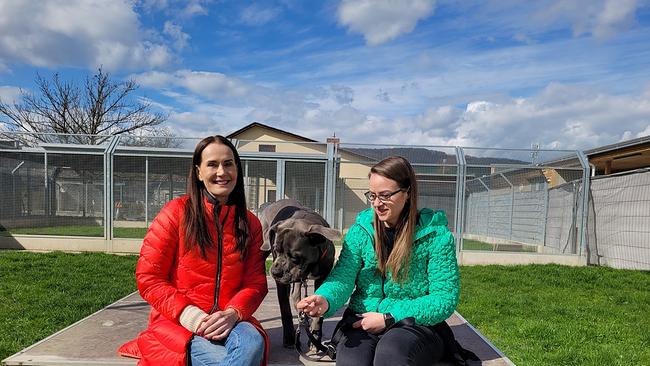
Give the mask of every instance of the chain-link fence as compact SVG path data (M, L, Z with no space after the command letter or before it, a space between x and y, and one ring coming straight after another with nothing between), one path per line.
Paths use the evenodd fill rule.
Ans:
M402 147L352 144L341 144L338 149L339 159L339 166L338 183L336 187L336 218L337 227L345 230L353 223L357 214L369 206L364 194L368 189L368 176L371 166L392 154L402 156L409 160L415 170L419 193L418 199L420 207L429 207L445 211L449 221L449 227L453 229L455 225L457 186L457 176L456 153L455 148L435 146L419 147Z
M400 155L412 162L418 181L420 206L444 210L461 250L478 250L582 254L583 236L584 178L589 176L586 160L574 151L486 149L437 146L392 146L322 143L259 138L255 140L233 140L241 156L248 207L256 214L265 203L291 197L322 214L335 227L345 232L360 211L370 206L363 195L368 188L368 174L371 166L389 155ZM58 135L18 136L3 132L5 140L0 141L0 228L3 235L74 235L113 238L142 238L149 224L166 202L185 193L192 151L199 138L157 138L65 136Z
M464 225L463 231L464 249L569 254L581 254L580 246L583 241L582 237L576 234L576 228L582 227L582 206L576 206L582 202L576 191L564 196L562 186L581 189L588 172L584 158L561 151L548 151L507 149L485 149L470 148L461 150L466 153ZM560 249L560 241L572 244L569 248L565 246ZM564 207L569 207L568 216Z

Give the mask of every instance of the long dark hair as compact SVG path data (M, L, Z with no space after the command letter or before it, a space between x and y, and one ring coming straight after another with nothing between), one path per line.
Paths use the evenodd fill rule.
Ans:
M235 235L237 243L237 248L242 258L245 256L248 237L248 225L247 208L244 190L243 170L239 154L231 142L221 135L207 137L200 141L195 148L192 159L192 164L189 171L187 183L187 193L189 197L185 207L184 217L186 250L192 250L195 246L199 247L202 256L206 258L206 250L214 245L213 239L210 234L208 223L205 218L204 191L206 185L198 178L197 167L200 166L202 153L207 146L214 143L227 146L233 153L238 174L235 187L228 197L226 205L235 206Z
M392 279L402 281L408 278L408 272L415 230L417 224L418 212L417 202L418 192L416 177L414 170L408 160L399 156L391 156L381 161L372 167L369 174L376 174L395 181L399 187L408 193L408 198L401 212L397 222L394 246L389 256L384 253L385 227L379 220L376 212L374 215L373 224L375 231L375 251L377 256L379 272L384 276L389 269L392 273Z

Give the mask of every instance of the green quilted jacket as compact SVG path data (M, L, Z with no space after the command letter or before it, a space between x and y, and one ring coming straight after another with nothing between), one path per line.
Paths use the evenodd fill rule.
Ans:
M447 220L444 212L424 208L420 210L418 224L416 228L408 278L402 284L393 281L390 271L384 280L377 270L377 260L373 246L374 234L372 209L366 209L357 215L356 222L349 230L345 237L340 255L334 268L323 284L315 293L325 297L330 305L325 317L331 316L349 300L349 307L357 313L372 312L391 313L396 321L413 316L417 325L433 325L446 319L453 313L458 303L460 290L459 273L455 252L454 238L447 227Z

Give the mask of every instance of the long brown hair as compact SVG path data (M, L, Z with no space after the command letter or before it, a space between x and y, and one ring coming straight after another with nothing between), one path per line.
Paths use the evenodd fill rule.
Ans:
M373 221L375 241L374 245L378 263L378 269L382 276L386 276L387 270L391 271L393 280L402 282L408 278L408 272L413 244L413 240L418 217L417 199L418 195L417 183L415 173L410 163L405 158L398 156L391 156L374 165L371 169L369 175L376 174L395 181L401 189L408 193L408 197L397 221L394 246L389 256L384 253L385 226L379 219L375 212Z
M205 185L198 177L197 167L200 166L202 153L207 146L213 143L227 146L233 153L238 174L235 187L228 197L226 205L235 205L235 235L237 242L237 248L242 259L245 255L248 236L248 222L246 201L244 190L243 171L240 157L236 149L230 141L221 135L207 137L200 141L195 148L192 159L192 164L189 171L187 183L187 192L189 198L185 207L184 217L185 229L185 240L187 250L192 250L195 246L199 247L202 256L206 258L206 250L214 245L205 216L204 193Z

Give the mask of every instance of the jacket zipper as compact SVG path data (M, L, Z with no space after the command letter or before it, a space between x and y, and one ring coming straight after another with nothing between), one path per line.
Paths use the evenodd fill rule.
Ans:
M215 212L215 220L217 227L217 232L218 236L217 241L218 245L217 250L217 262L216 281L214 295L214 302L212 307L209 312L210 315L219 309L218 301L220 288L220 282L222 267L223 233L223 227L228 217L230 209L230 205L221 223L219 221L218 212Z

